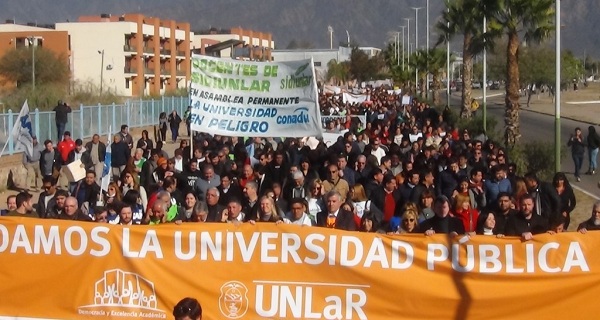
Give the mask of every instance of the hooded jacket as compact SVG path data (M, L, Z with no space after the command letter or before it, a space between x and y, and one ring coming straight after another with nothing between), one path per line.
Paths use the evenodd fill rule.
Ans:
M591 150L595 149L600 147L600 137L596 131L594 126L589 126L588 129L587 143L587 147Z

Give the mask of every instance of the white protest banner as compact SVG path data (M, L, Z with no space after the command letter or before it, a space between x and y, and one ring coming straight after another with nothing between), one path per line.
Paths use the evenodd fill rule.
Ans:
M362 94L353 94L345 92L343 94L343 102L345 103L349 102L350 103L362 103L366 101L370 101L370 95Z
M320 114L317 101L317 91L312 60L277 62L258 62L216 58L207 56L192 55L192 76L190 94L192 106L191 130L229 136L278 137L302 137L311 135L320 136L321 132Z
M402 96L402 105L409 105L411 102L411 96L407 95L403 95L405 96Z

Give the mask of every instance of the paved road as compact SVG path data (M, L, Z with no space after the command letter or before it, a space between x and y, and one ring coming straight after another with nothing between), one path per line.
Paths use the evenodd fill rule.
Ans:
M600 169L595 176L589 176L581 173L582 182L576 182L573 175L574 167L570 152L566 145L571 133L573 133L576 127L580 127L585 135L589 124L562 118L561 121L561 131L562 145L566 150L566 155L561 162L561 168L567 175L572 184L580 188L597 197L599 192L598 186L598 182L600 178ZM520 113L520 117L522 141L530 141L539 140L549 142L554 142L554 116L533 112L523 108ZM497 129L503 130L504 116L504 96L488 98L488 117L493 117L497 119ZM452 95L453 108L457 108L460 103L460 97ZM588 168L587 153L583 165L582 171L586 172ZM522 106L526 105L522 102ZM553 159L548 161L555 161Z

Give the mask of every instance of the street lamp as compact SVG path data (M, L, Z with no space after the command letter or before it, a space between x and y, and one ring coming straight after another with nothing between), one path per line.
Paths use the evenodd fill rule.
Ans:
M483 131L487 136L487 51L485 45L485 38L487 30L487 20L485 16L483 18L483 33L484 37L483 60L483 103L482 101L483 107Z
M400 26L400 27L402 30L402 69L404 72L405 68L405 30L406 26Z
M35 75L35 44L34 42L36 38L32 36L27 38L31 47L32 47L32 91L35 91L35 84L36 80Z
M405 21L406 19L407 25L407 30L408 48L408 54L407 63L410 64L411 47L410 46L410 20L411 22L412 18L404 18Z
M101 64L100 81L100 95L102 95L103 91L103 79L104 61L104 49L96 51L100 54L101 54Z
M561 95L561 86L560 88L561 80L561 29L560 8L561 10L560 0L556 0L555 5L555 30L556 34L555 53L556 58L555 61L555 89L554 87L555 95L555 172L559 172L561 169L561 158L560 160L561 152L560 121L560 112L561 107L560 103Z
M429 56L430 52L429 53L430 47L430 34L429 7L429 0L426 0L426 24L427 24L426 28L427 56L427 67L426 88L426 97L428 97L430 88L429 79L429 63L428 65L429 60Z
M418 52L419 48L418 41L418 11L424 7L412 7L413 10L415 10L415 52ZM418 90L418 70L419 72L417 65L414 66L416 66L415 71L415 86L417 92Z

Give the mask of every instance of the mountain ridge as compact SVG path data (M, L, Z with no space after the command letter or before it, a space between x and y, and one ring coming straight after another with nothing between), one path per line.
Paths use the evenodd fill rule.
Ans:
M231 0L210 1L206 0L63 0L5 0L0 3L0 20L13 19L18 23L36 22L40 24L52 24L57 22L74 21L81 15L98 15L108 13L115 15L137 12L166 19L190 22L193 30L203 30L213 27L222 28L241 27L258 31L272 33L277 49L284 49L292 40L309 42L318 48L329 48L329 36L326 29L330 24L334 30L334 47L341 42L346 42L346 29L350 34L351 42L365 46L384 47L386 42L393 38L392 33L402 31L398 26L406 24L404 18L411 18L411 32L414 40L414 23L415 11L410 7L425 6L425 0L329 0L325 1L311 0L296 1L292 0L253 0L249 1ZM600 1L594 0L563 1L561 20L563 48L571 50L578 57L583 57L584 52L590 57L600 58L600 41L589 41L600 38L600 20L594 15L600 12ZM430 24L434 25L444 8L443 2L430 1ZM426 15L424 10L419 10L419 45L425 46ZM430 44L436 43L435 29L431 27ZM460 51L461 47L459 43L452 43L452 51Z

